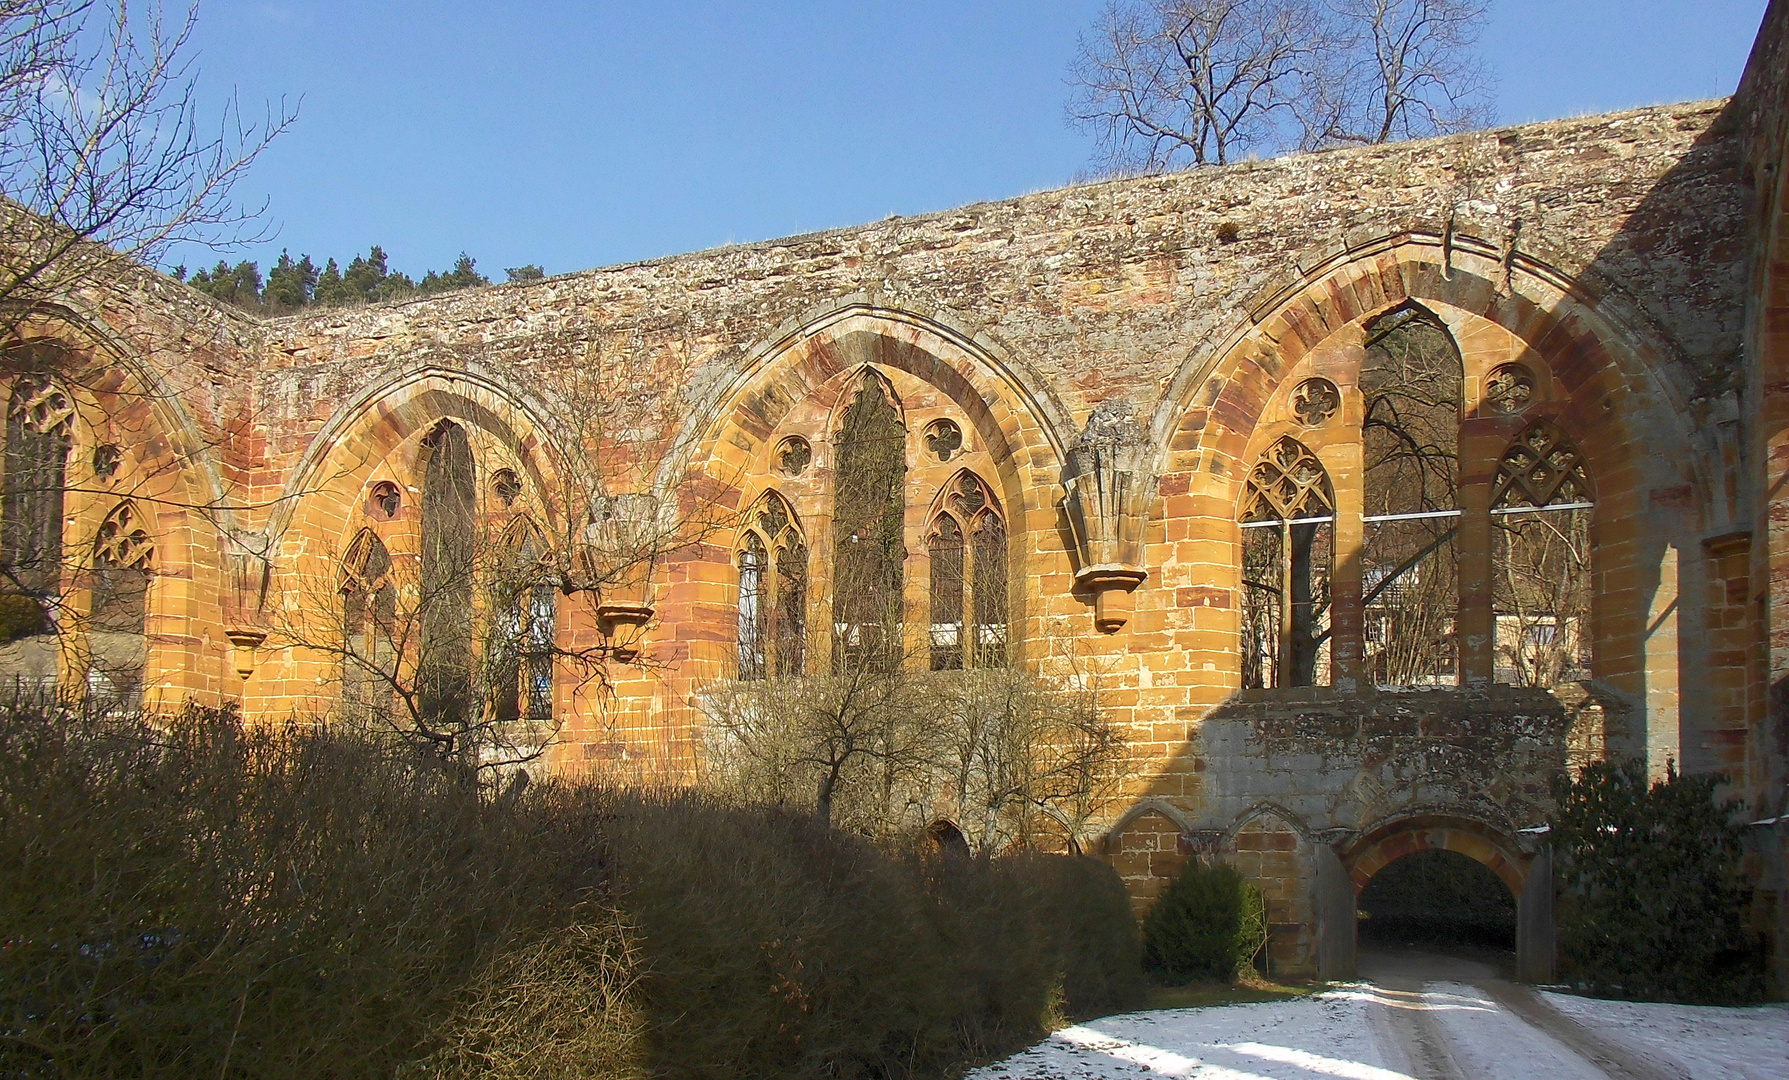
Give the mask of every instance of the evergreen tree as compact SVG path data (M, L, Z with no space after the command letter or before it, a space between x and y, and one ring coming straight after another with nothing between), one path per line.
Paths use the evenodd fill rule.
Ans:
M441 272L429 271L417 288L420 293L427 294L489 284L489 280L475 271L475 260L462 251L451 271Z
M197 271L187 283L216 299L242 307L254 308L259 306L261 301L262 279L256 263L244 260L233 267L221 259L209 272L203 270Z
M541 280L546 276L542 267L538 264L530 264L519 267L506 268L508 282L521 282Z
M320 275L307 254L295 263L290 258L289 253L283 250L275 267L269 272L262 298L265 305L272 310L294 310L310 304Z
M339 305L356 298L351 294L336 260L329 258L317 279L312 295L313 303L319 305Z

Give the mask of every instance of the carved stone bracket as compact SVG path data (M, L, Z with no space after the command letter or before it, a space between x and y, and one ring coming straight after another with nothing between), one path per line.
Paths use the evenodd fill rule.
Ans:
M1099 404L1069 451L1070 467L1061 503L1077 548L1076 586L1094 595L1096 628L1103 633L1113 633L1127 622L1133 608L1132 593L1148 576L1144 563L1144 535L1153 494L1150 467L1151 449L1128 401L1115 398Z
M659 501L648 494L626 494L599 498L593 503L590 523L585 530L585 549L582 554L589 588L597 593L597 613L600 627L609 638L615 656L626 663L637 656L643 629L655 613L650 580L662 537L659 525Z
M234 668L242 679L247 680L257 665L258 649L268 636L265 607L271 576L271 565L266 553L268 542L263 534L231 530L224 539L223 550L225 635L232 645Z

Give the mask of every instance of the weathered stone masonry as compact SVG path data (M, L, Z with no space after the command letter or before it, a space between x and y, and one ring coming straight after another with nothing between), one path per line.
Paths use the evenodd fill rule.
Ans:
M121 479L86 485L68 503L71 544L108 512L107 482L156 507L145 686L151 702L239 701L252 718L329 709L341 690L339 664L261 636L294 614L365 529L397 557L415 552L422 439L444 417L466 428L482 476L509 467L522 486L508 512L549 514L568 401L594 388L635 422L594 449L635 494L742 510L776 490L817 553L830 547L831 433L866 367L887 382L908 433L908 590L924 580L926 514L965 468L987 483L1008 532L1014 651L1041 671L1066 649L1101 672L1104 702L1140 751L1132 792L1096 839L1143 902L1193 853L1223 854L1268 885L1279 969L1341 973L1353 962L1353 892L1392 857L1443 846L1480 858L1538 912L1551 894L1530 828L1546 822L1549 777L1573 763L1612 753L1727 773L1758 821L1782 814L1789 744L1782 547L1785 335L1784 5L1774 4L1736 98L1071 188L948 212L406 302L257 322L148 272L45 313L42 329L141 393L130 410L87 401L72 461L89 441L124 445ZM1463 370L1458 688L1379 692L1363 667L1358 375L1369 321L1410 301L1436 317L1457 345ZM1540 420L1574 441L1595 488L1591 678L1550 691L1495 686L1489 506L1504 448ZM568 682L553 689L564 730L551 765L686 776L697 740L693 695L734 670L738 565L725 536L672 555L626 601L652 613L638 643L646 663L612 665L609 697ZM1332 641L1327 687L1241 691L1239 502L1249 470L1284 436L1310 449L1335 488ZM1753 869L1779 943L1784 942L1782 823L1754 828ZM556 632L566 644L600 639L599 596L562 602ZM1522 409L1492 408L1492 374L1515 362L1533 377ZM1334 410L1314 425L1293 392L1311 377L1334 386ZM946 419L961 429L962 450L941 461L920 435ZM1542 975L1551 961L1544 931L1524 931L1524 968ZM812 465L787 469L778 448L805 439ZM384 482L404 495L388 520L371 495Z

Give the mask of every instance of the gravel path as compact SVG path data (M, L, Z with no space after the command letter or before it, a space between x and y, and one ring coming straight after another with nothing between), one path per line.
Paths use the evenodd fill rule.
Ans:
M1115 1016L1067 1028L1021 1054L968 1074L976 1080L1071 1080L1165 1076L1218 1080L1487 1080L1534 1077L1561 1080L1789 1080L1789 1007L1734 1009L1610 1002L1539 992L1500 980L1484 965L1415 953L1362 957L1366 981L1340 986L1311 998L1275 1003L1147 1012Z

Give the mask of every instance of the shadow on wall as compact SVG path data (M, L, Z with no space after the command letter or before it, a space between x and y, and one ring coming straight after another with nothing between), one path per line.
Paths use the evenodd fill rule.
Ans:
M1521 831L1548 821L1554 776L1602 757L1624 738L1630 713L1616 697L1589 684L1570 684L1552 691L1514 687L1345 694L1324 688L1241 692L1211 713L1103 840L1103 851L1125 881L1140 912L1148 907L1190 856L1229 861L1264 891L1270 927L1266 966L1273 975L1339 977L1353 970L1355 896L1383 866L1417 850L1448 849L1485 864L1517 896L1527 888L1537 837ZM1534 963L1550 963L1550 941L1533 940Z

